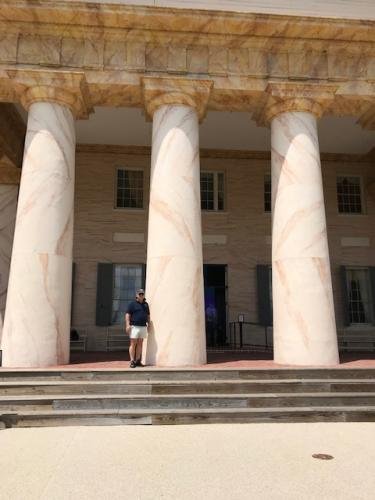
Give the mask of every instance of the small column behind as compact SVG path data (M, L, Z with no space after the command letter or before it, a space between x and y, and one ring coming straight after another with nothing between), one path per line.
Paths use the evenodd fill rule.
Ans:
M159 366L192 366L206 363L202 242L200 194L199 133L199 117L196 102L184 93L174 96L173 92L167 92L165 100L159 95L147 109L153 116L152 156L147 256L146 296L150 306L152 325L146 347L146 363ZM208 98L207 89L204 85L205 94ZM156 80L155 87L161 83Z
M272 118L271 127L272 159L272 256L274 339L274 359L279 364L322 366L335 365L339 362L331 277L322 178L320 160L316 118L309 108L309 103L303 102L305 110L279 112Z
M69 363L69 353L70 316L74 202L75 148L75 128L72 110L66 105L55 102L42 102L38 100L30 105L18 205L3 335L3 365L7 367L41 367ZM35 94L39 99L40 92Z
M1 347L1 342L6 300L12 248L16 215L18 191L18 184L0 184L0 345ZM16 167L12 167L16 173L17 171ZM0 164L0 170L2 167Z

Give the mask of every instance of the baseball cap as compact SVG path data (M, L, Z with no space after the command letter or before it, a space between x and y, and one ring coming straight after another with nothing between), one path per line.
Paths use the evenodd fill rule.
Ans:
M144 292L145 294L144 289L138 289L136 293L139 294L144 294Z

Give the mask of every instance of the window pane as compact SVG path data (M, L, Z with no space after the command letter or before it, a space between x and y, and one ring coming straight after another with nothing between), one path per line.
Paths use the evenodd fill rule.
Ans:
M142 265L122 264L114 264L114 284L112 310L112 324L122 324L124 320L124 314L130 302L135 299L136 290L142 287Z
M337 177L337 193L338 209L340 213L362 213L361 190L360 177Z
M264 211L267 212L271 212L271 176L267 174L264 178Z
M139 170L129 170L119 169L117 172L117 208L143 208L143 171Z
M200 176L201 198L201 206L202 210L224 210L224 201L225 197L224 188L224 174L221 172L201 172Z

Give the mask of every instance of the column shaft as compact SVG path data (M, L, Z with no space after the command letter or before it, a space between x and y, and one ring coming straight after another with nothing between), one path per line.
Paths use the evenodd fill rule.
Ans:
M17 205L18 185L0 185L0 346L1 344L2 332L5 309L9 275L11 256L15 222Z
M202 243L201 224L199 146L199 127L197 113L193 108L183 105L164 105L155 110L153 123L151 182L149 216L146 293L150 306L153 327L147 343L146 354L146 363L162 366L183 366L204 364L206 359L204 310Z
M275 361L282 364L305 365L332 365L338 363L338 352L330 267L322 180L316 119L313 114L306 112L283 112L272 120L271 134L272 148L272 197L273 213L272 246L274 339L274 353Z
M57 104L37 102L30 106L14 239L3 338L3 365L10 367L43 367L69 362L69 343L74 199L75 133L73 115L67 107Z

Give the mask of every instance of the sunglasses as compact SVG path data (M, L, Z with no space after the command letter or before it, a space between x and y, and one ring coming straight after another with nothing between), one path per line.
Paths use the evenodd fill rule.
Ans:
M144 296L144 293L140 293L137 295L141 296Z

